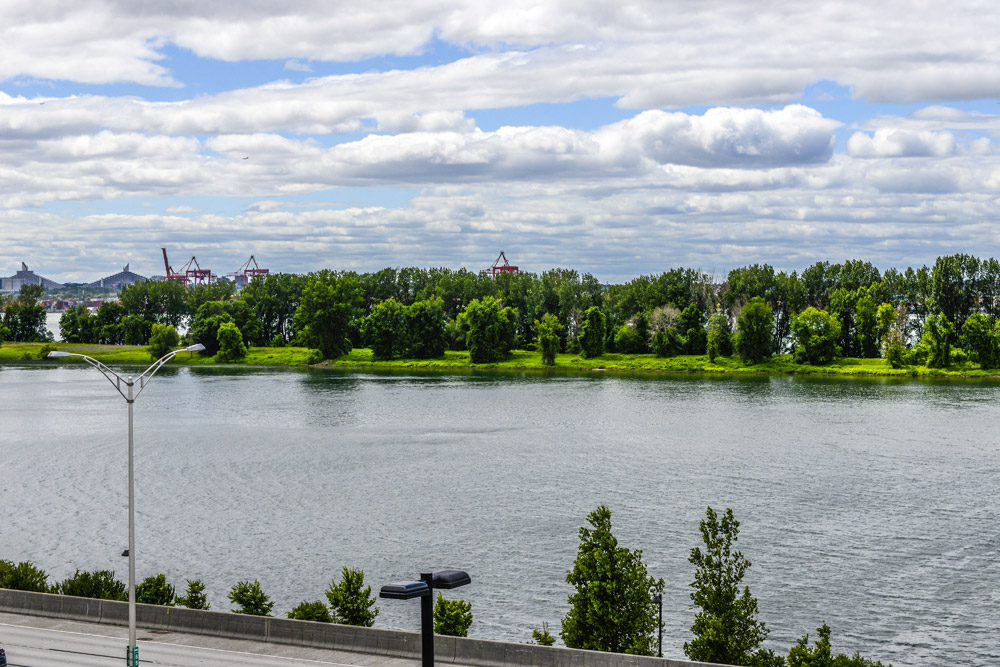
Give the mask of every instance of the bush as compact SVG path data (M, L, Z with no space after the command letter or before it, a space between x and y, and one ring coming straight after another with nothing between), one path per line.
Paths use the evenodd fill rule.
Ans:
M758 364L770 358L773 352L773 345L774 317L771 307L760 297L754 297L743 309L737 319L737 332L735 344L736 351L746 364Z
M291 611L287 613L287 617L292 619L328 623L332 623L332 618L326 605L319 601L311 602L303 601Z
M578 339L581 349L581 355L585 358L594 358L602 356L604 352L606 329L606 318L603 312L594 305L585 311L584 320L580 328Z
M42 346L37 354L37 359L41 360L47 358L49 353L56 350L56 346L47 343L42 345Z
M176 598L175 603L191 609L208 610L211 608L204 593L205 585L199 578L195 580L186 580L187 587L184 595Z
M532 630L532 639L528 644L535 644L545 646L553 646L555 642L555 637L548 632L547 624L543 623L543 628L540 630L536 628Z
M55 588L55 592L64 595L89 598L127 601L128 595L126 584L115 579L113 571L80 572L78 569L73 576L63 581Z
M359 569L350 569L345 566L342 570L342 578L340 584L333 580L326 593L333 615L335 623L358 626L371 627L379 613L379 609L373 609L375 600L371 593L371 587L364 584L364 572Z
M832 362L840 353L840 348L836 345L841 333L841 323L839 317L835 314L830 314L825 311L810 307L792 317L791 326L795 341L794 359L797 363L817 365Z
M433 611L434 633L441 635L463 637L467 637L469 628L474 620L471 611L471 603L464 600L447 600L439 592Z
M24 561L14 565L11 561L0 560L0 588L33 592L49 592L48 575L42 570L36 567L30 561Z
M247 581L240 581L232 587L227 597L234 604L239 605L239 609L231 610L235 613L240 614L263 616L269 616L274 604L261 588L260 582L256 578L253 582Z
M561 346L561 342L560 335L564 328L559 322L557 317L549 313L545 313L540 321L535 319L535 325L537 332L537 346L541 351L542 363L545 365L554 365L556 356Z
M172 325L160 324L154 324L152 327L152 333L148 342L147 350L154 360L158 359L164 356L180 344L180 336Z
M136 586L136 601L140 603L167 606L174 606L175 602L175 588L167 582L164 574L157 575L148 577Z
M244 343L242 334L235 323L228 322L220 324L217 334L218 352L216 356L216 360L224 363L230 363L243 360L247 356L248 350Z
M814 648L808 648L809 634L804 635L795 646L791 647L786 663L786 667L884 667L881 662L875 662L856 653L851 657L841 654L833 657L830 641L831 630L825 623L817 629L820 639L816 641Z

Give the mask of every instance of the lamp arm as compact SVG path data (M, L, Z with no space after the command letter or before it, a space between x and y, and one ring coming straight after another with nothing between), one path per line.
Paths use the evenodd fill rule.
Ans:
M155 362L140 375L137 379L138 383L138 388L134 391L133 400L137 398L146 385L161 367L175 357L179 351L173 351L162 357Z
M122 389L122 383L127 385L127 381L104 364L88 356L80 354L73 355L78 356L90 365L94 367L101 372L124 398L128 401L128 396Z

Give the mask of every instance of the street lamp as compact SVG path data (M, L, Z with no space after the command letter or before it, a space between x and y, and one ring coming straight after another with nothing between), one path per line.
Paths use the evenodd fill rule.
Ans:
M652 602L658 605L659 609L658 634L658 657L662 657L662 631L663 627L662 614L662 594L657 594L652 598Z
M129 642L126 655L126 666L138 667L138 648L136 642L135 572L134 525L134 478L133 455L133 403L149 381L161 367L181 352L197 352L205 349L204 345L196 344L185 348L171 352L159 359L136 378L129 376L125 379L99 361L83 354L60 351L52 351L47 356L51 358L79 357L102 373L125 399L128 405L128 476L129 532L127 553L129 560ZM140 386L134 391L136 383ZM127 391L122 390L125 385Z
M467 572L460 570L444 570L436 573L426 572L420 574L420 581L397 582L384 585L380 590L379 597L390 599L411 599L417 597L421 597L421 623L422 667L434 667L433 599L432 589L452 589L471 583L471 578Z

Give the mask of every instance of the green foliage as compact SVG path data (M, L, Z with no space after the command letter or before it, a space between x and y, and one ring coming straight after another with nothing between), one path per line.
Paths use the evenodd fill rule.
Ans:
M98 343L95 329L96 317L91 315L89 309L82 304L65 310L60 318L60 336L63 342L72 343Z
M539 320L535 320L535 327L537 331L537 346L541 353L543 364L548 366L555 365L556 354L560 351L561 343L561 334L565 329L559 322L557 316L547 313Z
M40 360L47 358L49 353L56 350L55 346L49 343L44 343L41 347L37 353L36 358Z
M216 356L217 361L225 363L231 363L244 360L248 353L247 347L245 346L243 336L236 324L232 322L224 322L219 327L217 333L217 340L218 352Z
M208 610L211 608L204 593L205 585L199 578L195 580L186 580L186 590L184 596L178 596L175 601L177 605L181 605L191 609Z
M796 362L817 365L828 363L834 360L840 353L840 349L837 344L841 331L841 324L837 315L810 307L792 318L791 327L795 343L794 357Z
M606 330L606 316L598 307L594 306L585 310L583 322L578 337L581 350L581 355L585 358L593 358L600 357L604 353Z
M361 321L361 327L362 335L366 345L372 350L373 358L377 360L387 360L403 356L406 352L409 344L409 340L405 315L405 308L394 299L390 298L376 304L372 309L370 314Z
M1000 325L990 315L983 313L974 313L968 317L962 330L961 341L963 346L980 365L984 369L991 369L1000 367Z
M562 621L561 635L567 647L610 652L653 655L658 620L652 601L654 594L663 592L663 581L649 576L640 551L619 547L611 529L611 511L603 504L586 517L592 528L580 527L580 543L576 560L566 579L577 591L569 596L570 610Z
M698 355L707 353L707 335L704 324L702 312L693 302L682 311L678 328L684 338L684 354Z
M471 610L471 603L464 600L446 600L440 592L433 608L433 625L435 634L450 636L467 637L469 629L473 621L473 616Z
M93 572L81 572L77 570L73 576L58 584L55 588L56 592L63 595L110 600L127 601L128 595L126 584L114 578L114 572L105 570Z
M287 612L287 617L291 619L329 623L333 620L327 607L322 601L309 602L303 601L291 611Z
M192 342L204 345L206 349L201 353L205 356L215 356L219 351L218 331L224 323L234 323L232 316L227 312L226 303L219 301L208 301L201 305L192 321L188 334Z
M5 339L14 342L44 342L51 341L52 337L46 326L46 315L43 307L32 302L26 302L19 299L5 305L3 312L2 325L6 331ZM27 285L22 288L22 294L20 298L24 298L23 292L25 287L36 287Z
M353 347L350 337L353 331L353 322L361 305L362 295L356 275L351 273L339 274L325 271L318 274L311 274L302 292L301 300L294 317L295 343L318 349L325 359L335 358L348 352Z
M740 357L748 364L758 364L771 357L773 350L773 337L774 320L772 309L760 297L754 297L742 310L737 320L737 332L735 348Z
M241 581L234 585L227 596L232 603L238 605L239 609L230 610L235 613L240 614L263 616L269 616L274 605L269 596L265 594L258 580L251 581Z
M543 623L543 628L540 630L536 628L532 630L532 640L527 643L534 644L544 646L554 646L556 639L548 630L547 624Z
M819 638L815 643L813 649L808 646L809 635L807 634L800 638L795 646L791 647L788 657L784 664L788 667L886 667L879 661L873 661L863 657L858 652L850 657L844 654L833 655L830 642L831 630L825 623L817 631Z
M0 588L33 592L51 592L48 583L48 575L42 570L36 567L29 561L24 561L17 564L4 560L0 560Z
M732 355L733 349L732 335L728 317L723 312L718 312L710 316L706 328L706 350L709 356L710 361L714 363L715 359L719 356L728 357Z
M167 606L175 606L175 591L174 586L168 583L164 574L158 574L146 578L136 586L136 601L140 603Z
M464 314L464 321L467 328L466 343L473 363L494 363L506 358L514 347L516 315L510 307L501 308L501 303L490 295L480 300L474 300L468 305Z
M634 326L629 323L620 325L615 331L614 338L614 346L616 351L625 354L643 354L646 350L646 344L644 339Z
M180 344L180 337L176 330L172 325L158 324L154 324L152 328L152 333L149 339L147 349L152 359L156 360L164 356Z
M893 341L888 343L885 354L886 361L895 369L903 368L906 364L906 357L905 359L906 350L900 341Z
M122 341L128 345L146 345L152 334L152 329L154 322L144 319L141 316L129 314L122 318L119 327L119 331Z
M764 623L757 620L757 602L746 586L740 591L741 582L751 563L738 551L734 551L740 524L734 517L731 509L727 509L721 520L709 506L700 525L705 551L697 547L692 550L689 560L696 568L691 600L699 610L691 629L695 639L684 644L684 652L690 660L736 665L752 665L762 661L769 662L770 654L759 647L770 632Z
M931 314L926 318L921 344L927 348L928 352L926 364L929 368L944 368L949 366L951 361L951 342L955 327L943 313L938 315Z
M327 590L326 594L335 623L358 626L371 627L379 613L378 608L373 608L375 604L375 599L372 595L370 586L365 586L363 570L357 569L351 569L345 566L342 569L342 577L339 583L334 579Z
M260 326L260 341L252 340L246 341L252 345L257 345L269 340L274 348L288 343L292 339L294 318L307 278L293 274L272 273L265 276L255 276L240 294L243 301L253 313ZM277 345L273 341L279 337L283 344Z
M447 343L446 326L447 318L445 314L443 300L438 297L418 301L405 308L404 316L408 338L408 345L407 356L418 359L429 359L443 357Z
M148 323L150 328L154 323L169 324L175 327L181 326L187 313L187 295L185 286L177 281L143 281L123 287L119 294L120 303L124 314L121 319L131 316ZM139 343L128 344L144 344L149 337L148 330Z

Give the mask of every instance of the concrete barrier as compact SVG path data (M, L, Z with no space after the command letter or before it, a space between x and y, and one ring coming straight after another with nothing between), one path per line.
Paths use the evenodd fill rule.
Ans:
M223 637L419 660L421 656L421 638L420 633L235 614L230 612L193 610L187 608L136 604L137 628ZM710 667L708 663L607 653L468 638L435 636L435 661L442 664L457 664L487 667ZM0 611L17 614L51 617L122 626L128 625L128 604L123 602L0 589Z

